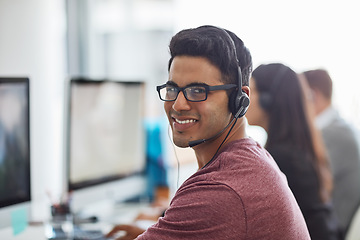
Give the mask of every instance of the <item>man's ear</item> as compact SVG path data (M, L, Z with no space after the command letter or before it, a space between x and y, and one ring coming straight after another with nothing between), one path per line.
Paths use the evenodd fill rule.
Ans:
M316 89L312 89L312 100L315 108L316 114L318 114L322 112L324 110L331 104L325 96L320 91Z
M317 104L323 100L324 98L324 97L321 92L317 89L311 89L311 100L316 104Z
M248 96L249 98L250 96L250 87L248 86L242 86L242 91L246 93Z

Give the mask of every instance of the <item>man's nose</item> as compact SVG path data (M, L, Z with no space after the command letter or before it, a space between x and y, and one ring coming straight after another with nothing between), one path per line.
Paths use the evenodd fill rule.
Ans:
M185 97L184 93L181 90L178 95L176 100L174 102L172 107L175 111L179 112L185 110L189 110L191 108L189 102Z

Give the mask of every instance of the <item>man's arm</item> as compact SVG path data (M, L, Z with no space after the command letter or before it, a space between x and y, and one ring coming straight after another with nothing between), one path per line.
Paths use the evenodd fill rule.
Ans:
M246 236L246 225L244 208L241 200L237 194L229 187L223 184L198 182L179 190L172 201L170 207L165 213L164 217L159 219L158 223L150 227L144 234L140 235L138 239L225 239L241 239L241 236Z

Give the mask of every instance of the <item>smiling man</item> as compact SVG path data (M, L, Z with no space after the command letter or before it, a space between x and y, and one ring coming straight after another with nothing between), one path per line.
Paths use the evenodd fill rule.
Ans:
M160 99L164 101L164 106L172 131L174 144L183 148L192 147L195 152L199 168L195 173L180 186L163 217L160 217L157 223L146 230L138 239L270 239L310 239L304 219L283 175L268 152L252 139L248 138L245 131L246 123L244 116L249 105L250 90L248 84L252 68L251 55L241 40L232 32L213 26L202 26L197 28L184 30L176 34L170 42L169 79L165 84L157 87Z

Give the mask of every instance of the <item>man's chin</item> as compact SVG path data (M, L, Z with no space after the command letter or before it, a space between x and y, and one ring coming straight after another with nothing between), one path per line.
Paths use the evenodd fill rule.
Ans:
M182 141L177 141L175 140L173 141L176 146L180 148L185 148L189 147L189 146L188 142Z

